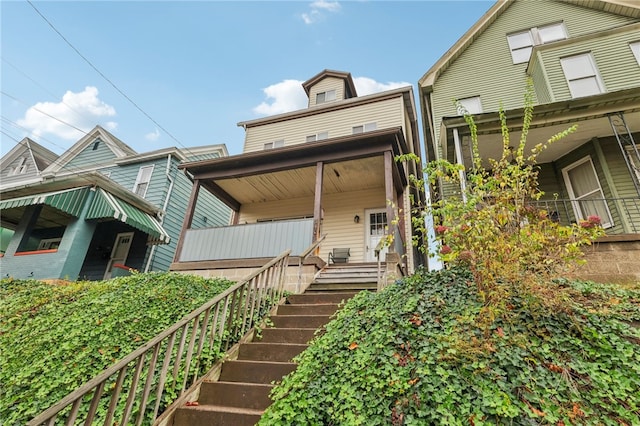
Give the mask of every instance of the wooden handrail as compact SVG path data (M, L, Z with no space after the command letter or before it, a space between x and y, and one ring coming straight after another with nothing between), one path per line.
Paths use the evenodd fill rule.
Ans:
M61 411L70 408L65 424L75 424L80 408L88 403L84 397L93 392L84 424L93 424L98 406L106 393L111 395L106 419L113 419L119 409L123 410L121 424L141 424L145 418L146 405L155 388L156 403L151 421L157 418L168 375L172 374L175 382L181 372L185 375L179 393L183 394L189 386L189 378L194 384L198 379L202 353L206 343L212 349L217 342L220 349L227 350L231 344L238 340L278 302L282 296L285 272L291 250L287 250L238 283L229 288L135 350L63 398L57 403L30 421L27 425L53 424ZM128 420L135 406L139 409L135 422ZM161 360L161 348L165 349L161 368L156 372L156 362ZM132 376L127 376L127 369L135 360L135 368ZM111 378L115 379L114 386L105 386ZM145 382L141 396L137 385ZM126 397L125 406L120 400ZM152 379L160 373L155 383ZM131 383L126 383L125 378L130 378ZM192 363L196 370L191 372ZM179 339L177 351L175 345ZM124 390L122 398L118 396Z

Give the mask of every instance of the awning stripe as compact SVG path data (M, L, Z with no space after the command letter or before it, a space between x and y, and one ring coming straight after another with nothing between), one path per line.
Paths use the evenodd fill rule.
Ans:
M59 191L22 197L0 201L0 209L7 209L33 205L45 204L76 217L78 217L85 203L87 195L89 191L89 187L82 187Z
M152 241L166 243L170 242L170 237L155 218L126 202L116 197L100 188L98 188L95 198L87 214L87 219L92 219L113 218L118 220L146 233L150 236Z

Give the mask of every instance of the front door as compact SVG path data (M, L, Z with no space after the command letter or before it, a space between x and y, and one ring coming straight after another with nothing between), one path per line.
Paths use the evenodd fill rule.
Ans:
M378 260L375 254L375 250L378 244L385 237L387 225L387 218L386 209L369 209L365 211L366 217L366 262L373 262ZM384 255L387 251L387 247L384 247L380 253L381 259L384 259Z
M125 264L128 254L133 238L134 232L128 232L126 233L121 233L117 234L105 274L104 279L107 280L111 278L114 263L115 264Z

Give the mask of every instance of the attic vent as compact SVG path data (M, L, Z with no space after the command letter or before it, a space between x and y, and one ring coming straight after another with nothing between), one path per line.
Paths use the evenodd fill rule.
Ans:
M92 150L95 151L98 149L100 142L100 140L96 140L93 145Z

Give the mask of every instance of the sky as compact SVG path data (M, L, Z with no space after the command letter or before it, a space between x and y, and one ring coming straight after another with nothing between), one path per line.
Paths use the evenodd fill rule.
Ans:
M140 153L170 147L185 148L224 143L231 155L242 153L245 131L236 123L307 107L307 99L301 84L325 69L351 72L359 96L412 84L418 110L417 81L492 5L493 1L174 1L52 1L0 0L1 40L1 109L0 156L5 154L26 135L59 155L99 124Z

